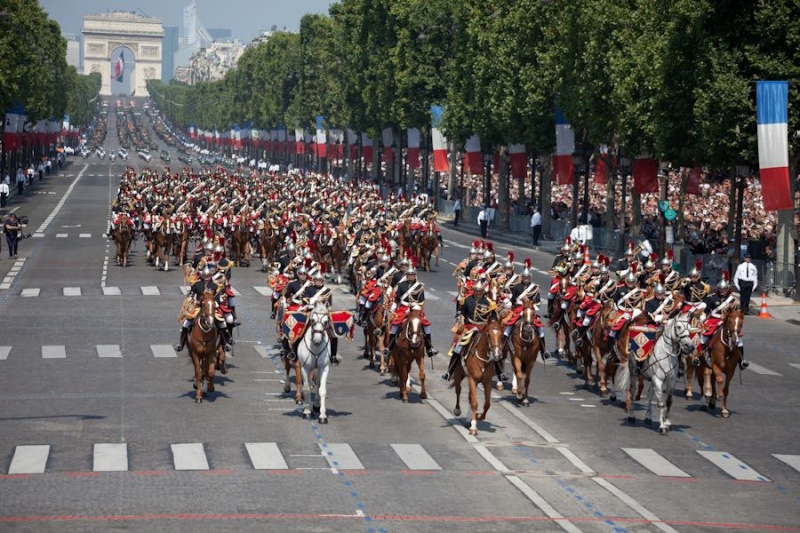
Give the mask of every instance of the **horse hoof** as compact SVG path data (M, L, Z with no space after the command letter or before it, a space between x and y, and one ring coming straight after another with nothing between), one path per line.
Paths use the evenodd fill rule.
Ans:
M476 429L470 429L469 431L469 435L476 436L477 436L478 432L478 430Z
M632 425L635 425L636 422L635 417L631 416L630 415L627 419L628 423Z
M460 408L455 408L453 412L454 416L458 417L461 416L461 412Z
M283 392L285 393L289 393L291 389L291 388L290 384L286 383L283 388Z
M427 393L423 391L423 392L420 393L420 399L427 399Z
M485 413L479 413L481 414L477 414L476 417L477 420L481 421L485 420Z
M302 414L304 420L305 420L309 419L310 415L310 413L305 413L304 411L303 416Z
M526 398L522 400L522 404L523 406L528 407L530 405L530 401Z
M297 406L298 405L299 405L303 403L303 400L301 399L296 399L295 401Z
M320 417L318 421L320 425L321 424L324 425L324 424L328 424L328 418L326 417Z
M617 399L616 394L611 394L609 398L611 402L616 402Z
M375 363L372 361L369 362L369 367L370 369L374 369L375 367Z
M652 420L647 418L644 421L645 426L652 426Z
M496 390L501 391L505 390L504 389L504 383L500 381L498 381L496 385Z
M515 388L511 388L513 389L511 390L512 394L516 395L518 392L519 391Z
M521 392L517 392L515 396L518 401L521 402L524 400L524 397L522 393Z
M385 375L386 371L385 367L380 369L380 374L381 376Z
M201 398L197 398L195 399L195 403L202 403L202 396Z
M721 416L724 418L728 418L730 417L730 413L727 409L723 409L721 412Z
M213 383L209 382L207 386L207 391L210 393L215 391L215 388Z
M408 403L408 398L404 397L402 398L401 399L403 403Z

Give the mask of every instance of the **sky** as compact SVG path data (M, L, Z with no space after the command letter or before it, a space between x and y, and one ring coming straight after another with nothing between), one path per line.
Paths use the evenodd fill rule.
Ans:
M262 30L269 30L274 24L280 29L285 28L290 31L297 31L303 15L309 13L326 13L333 0L196 0L198 17L206 28L218 28L231 29L233 37L245 43L260 34ZM50 17L59 23L64 34L72 34L79 36L84 15L118 10L139 11L149 16L159 18L166 24L181 26L183 9L191 0L40 0L40 4Z

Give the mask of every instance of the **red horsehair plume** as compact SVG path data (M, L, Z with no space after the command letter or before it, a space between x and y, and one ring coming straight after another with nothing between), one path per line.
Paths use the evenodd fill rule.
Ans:
M309 249L309 252L313 254L315 252L315 248L314 241L310 239L309 239L306 244L307 244L307 248Z
M651 262L656 263L658 259L658 255L654 252L651 252L649 258Z
M411 263L415 269L417 268L418 264L418 260L416 257L412 257L411 259Z
M636 274L638 269L638 263L632 263L630 267L630 271L634 274Z
M509 250L508 255L508 261L513 264L515 256L513 252Z
M567 236L565 240L565 244L570 245L572 245L572 241L570 236Z
M730 276L729 271L725 270L722 273L722 279L727 282L731 281L730 280Z
M290 238L293 244L296 244L297 240L297 235L295 231L293 229L290 235Z
M702 269L703 264L702 260L697 259L695 263L695 268L699 273Z
M407 248L406 251L406 257L410 262L413 258L413 251L411 248Z
M667 250L666 253L666 258L671 261L673 261L674 257L674 252L671 250Z
M309 257L308 257L304 259L304 264L306 268L306 269L310 269L312 265L313 261L313 259Z
M604 266L609 267L610 263L611 262L610 257L606 256L603 257L603 262Z
M666 275L662 272L660 272L659 275L659 283L662 285L664 285L666 279Z
M487 242L486 245L487 250L488 250L493 253L494 253L493 246L494 245L490 242Z
M524 262L524 264L526 269L530 269L531 265L531 260L530 258L526 258Z
M319 264L319 269L322 274L325 274L327 270L327 265L324 262Z

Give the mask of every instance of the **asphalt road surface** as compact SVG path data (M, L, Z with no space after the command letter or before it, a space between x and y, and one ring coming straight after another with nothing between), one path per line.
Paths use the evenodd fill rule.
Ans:
M438 377L447 364L444 354L427 361L428 401L413 391L409 405L400 402L396 388L361 358L362 336L339 344L344 363L332 369L328 387L329 425L303 420L291 396L283 394L274 329L268 318L267 276L255 268L237 268L233 274L241 322L228 376L217 378L217 390L203 404L194 404L188 355L171 351L178 338L183 279L180 269L159 273L146 265L142 243L137 241L129 268L117 268L105 233L111 201L125 163L71 157L70 165L9 207L29 216L34 238L21 243L19 260L0 259L0 373L0 531L494 531L642 532L703 531L800 531L800 361L797 326L749 318L745 326L748 356L755 364L732 384L729 420L702 410L698 395L688 401L678 395L672 414L673 432L663 437L653 428L627 425L623 410L584 387L573 370L555 360L534 367L531 407L518 407L509 390L497 393L477 438L467 435L464 417L453 417L454 393ZM471 238L445 229L440 268L419 275L427 289L426 313L434 325L434 344L445 354L453 321L454 267L466 254ZM547 285L551 256L514 248L518 261L530 256L537 271L533 281ZM352 308L353 296L336 287L334 308ZM116 149L116 121L110 112L106 149ZM128 165L143 166L132 152ZM161 166L155 151L152 167Z

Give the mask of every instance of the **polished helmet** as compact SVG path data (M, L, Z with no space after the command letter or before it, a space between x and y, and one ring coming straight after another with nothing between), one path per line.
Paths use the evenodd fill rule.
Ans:
M726 270L722 272L722 277L717 285L717 291L722 294L730 290L729 272Z
M209 241L204 245L204 250L207 255L211 255L212 254L214 250L214 246L213 242Z
M656 296L665 296L666 294L666 290L665 286L660 283L657 283L654 288L654 292Z
M481 282L477 282L473 287L473 292L476 293L480 292L481 293L485 292L485 285Z
M702 266L703 264L701 260L697 260L695 263L694 267L690 272L690 277L694 278L698 278L701 276L702 270Z
M201 279L208 281L208 280L213 279L212 278L214 274L214 270L210 266L206 266L201 270L200 275Z
M315 283L324 281L324 273L319 269L314 272L312 279Z
M388 263L390 260L391 259L389 255L387 254L383 254L380 259L380 262L383 263Z
M625 283L630 286L632 286L639 280L634 272L630 272L626 275L625 279Z
M219 244L215 246L214 249L215 254L219 254L220 256L224 255L225 251L225 247L220 244Z
M410 265L405 269L404 274L407 276L416 276L417 272L413 265Z
M290 252L294 252L296 248L294 244L295 243L290 243L287 248L288 251Z
M305 266L301 266L297 271L297 273L298 277L302 276L304 277L308 275L308 271L306 267Z

